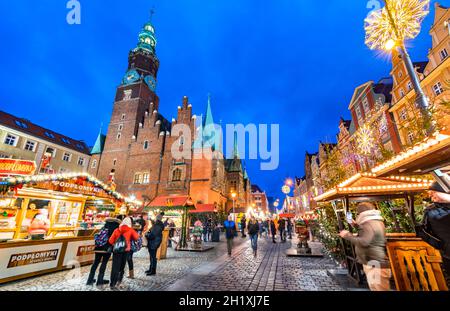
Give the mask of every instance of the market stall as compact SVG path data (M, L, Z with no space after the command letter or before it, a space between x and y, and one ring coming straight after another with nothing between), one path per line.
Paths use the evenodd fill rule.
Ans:
M184 250L188 249L188 239L189 231L188 233L189 215L189 210L195 209L195 205L193 203L191 198L187 195L170 195L168 196L159 196L152 200L150 204L143 209L147 212L156 214L162 212L170 214L175 218L177 218L175 223L179 225L179 237L175 250ZM158 250L161 258L165 258L167 247L168 233L168 228L166 228L163 233L163 241L160 248ZM175 216L175 212L178 216Z
M40 175L6 177L0 178L0 283L89 263L93 260L94 236L95 231L103 226L102 217L96 214L96 221L89 222L95 213L90 216L89 210L98 209L106 205L111 206L108 216L114 216L124 210L127 201L121 194L112 190L104 183L85 173L74 173L70 174Z
M353 203L365 201L380 202L390 202L393 200L404 200L404 208L396 211L391 210L392 213L399 212L409 215L412 229L416 223L414 208L415 196L429 189L432 182L430 179L400 176L378 177L372 173L366 174L358 174L343 182L336 187L315 198L319 205L319 209L322 204L331 203L336 217L339 231L346 229L354 233L355 231L351 224L346 221L348 218L348 213L352 213L351 207ZM417 247L417 243L425 243L416 238L414 232L407 233L401 232L387 233L388 243L387 247L391 263L391 267L394 272L394 276L397 276L396 272L404 268L404 263L396 259L398 257L396 253L389 252L399 242L407 243L413 239L415 248L408 249L412 252L419 251L424 251L425 257L429 256L434 258L434 262L425 260L415 263L414 269L408 266L412 279L416 277L411 274L416 271L421 275L420 281L442 285L442 281L436 282L429 279L441 280L443 279L439 264L436 263L439 259L433 250L428 247ZM357 263L354 246L346 240L340 239L340 247L345 255L345 260L350 276L358 282L362 283L362 267ZM396 281L397 289L402 290L404 289L396 277ZM404 252L401 258L412 258ZM429 288L437 289L430 285ZM394 214L394 219L397 219ZM442 289L445 287L438 287Z

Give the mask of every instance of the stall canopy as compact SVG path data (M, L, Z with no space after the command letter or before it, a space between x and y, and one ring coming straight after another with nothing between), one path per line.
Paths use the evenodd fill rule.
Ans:
M410 175L425 174L438 169L450 170L450 133L436 133L436 134L420 143L401 153L389 160L373 168L371 172L379 176L388 176L394 174Z
M213 213L217 212L216 207L214 204L196 204L195 209L190 211L191 214L198 213Z
M379 195L381 196L386 195L390 196L399 194L421 192L430 188L432 180L420 178L416 178L401 176L377 177L372 173L359 173L341 183L337 186L314 198L315 202L323 202L330 201L346 197L359 197Z
M130 200L114 190L108 185L104 183L92 176L86 173L69 173L65 174L46 174L21 177L8 177L0 179L0 194L4 195L11 192L15 193L27 190L29 187L37 190L42 189L42 190L51 191L73 193L85 195L98 198L113 199L122 202L131 202Z
M295 218L295 214L293 213L284 213L277 215L281 218Z
M157 210L157 209L164 210L178 210L187 208L188 209L194 209L195 207L191 198L187 195L171 195L167 196L159 196L154 199L149 205L144 208L144 211Z

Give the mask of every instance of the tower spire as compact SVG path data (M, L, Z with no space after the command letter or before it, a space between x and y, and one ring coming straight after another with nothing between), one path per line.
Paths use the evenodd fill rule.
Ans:
M155 50L157 42L155 34L155 31L152 22L153 17L154 13L154 9L153 7L150 11L150 17L148 22L144 25L142 30L140 32L138 37L139 41L135 50L144 50L154 54L156 53Z
M237 133L235 130L234 135L234 140L233 153L233 157L235 158L239 158L238 144L237 139Z

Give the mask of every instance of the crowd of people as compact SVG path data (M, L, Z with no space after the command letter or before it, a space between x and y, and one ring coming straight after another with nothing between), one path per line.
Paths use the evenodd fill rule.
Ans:
M95 257L87 281L87 285L110 285L111 289L117 289L123 280L125 268L128 264L129 278L134 279L133 254L146 245L149 255L149 268L146 272L147 276L155 275L157 266L157 251L162 242L163 231L165 227L169 227L169 234L168 247L172 247L172 239L175 234L175 223L170 219L163 222L163 213L159 213L154 220L139 216L134 219L129 216L120 215L116 218L107 218L104 226L95 236ZM351 242L355 247L357 261L362 265L370 289L376 291L383 291L390 290L391 271L386 251L386 232L383 218L375 205L369 202L358 203L356 220L348 220L350 225L358 230L356 234L343 230L339 233L340 237ZM294 225L291 218L276 218L258 219L252 216L247 219L244 215L237 224L233 216L229 215L222 225L218 221L208 218L202 225L202 238L204 242L218 242L219 238L214 235L219 234L224 228L228 254L232 256L233 242L240 230L242 238L249 236L254 257L257 256L258 238L271 238L273 243L277 243L277 236L283 244L288 239L292 239ZM434 183L429 192L431 202L425 210L422 224L417 225L416 232L423 240L441 251L443 259L442 267L448 283L450 268L450 214L450 196L438 183ZM105 280L105 270L112 255L112 266L110 280ZM96 280L95 275L99 266L99 271Z
M170 228L169 232L173 237L174 226L173 221L169 220L164 223L162 221L164 213L157 215L155 220L145 220L142 214L135 219L129 216L119 215L115 218L106 218L104 227L94 236L95 244L95 257L87 281L87 285L91 285L95 284L98 286L109 284L110 288L114 290L120 287L124 277L126 264L128 266L128 278L134 279L134 273L133 254L141 249L145 243L149 253L149 268L146 272L147 276L155 275L157 266L157 250L161 244L163 231L166 226ZM110 280L105 279L106 267L112 255L112 264ZM100 268L96 280L95 275L99 264Z

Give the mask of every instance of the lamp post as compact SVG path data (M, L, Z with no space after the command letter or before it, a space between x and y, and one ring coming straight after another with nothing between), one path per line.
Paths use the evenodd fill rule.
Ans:
M235 212L235 199L237 195L235 192L232 192L231 195L233 203L233 208L232 206L233 210L232 208L233 212L233 221L237 220L236 219Z
M366 43L370 49L380 49L388 51L392 50L398 46L401 56L406 68L416 95L415 102L420 111L422 117L428 134L433 131L433 127L431 123L431 114L429 110L429 102L423 91L419 80L410 57L404 44L405 39L413 39L419 34L421 23L428 13L429 0L420 0L416 1L402 0L384 0L385 4L384 8L373 12L365 19Z

